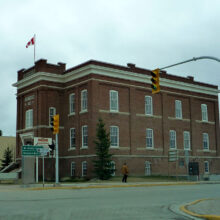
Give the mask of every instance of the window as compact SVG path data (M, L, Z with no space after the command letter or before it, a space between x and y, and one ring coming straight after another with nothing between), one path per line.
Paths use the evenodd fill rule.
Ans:
M110 111L116 111L117 113L118 109L118 91L110 90Z
M76 146L76 133L74 132L76 132L75 129L76 128L71 128L70 131L70 148L75 148Z
M208 161L204 161L204 170L205 174L208 174L209 172L209 162Z
M111 161L111 169L113 169L113 171L111 175L111 176L115 176L115 172L116 168L115 170L116 165L115 167L115 162L113 161Z
M82 92L81 90L81 111L87 111L88 98L87 95L87 90L83 90Z
M54 107L50 107L49 110L49 125L51 125L51 119L55 114L56 116L56 108Z
M201 107L202 117L202 121L208 121L208 116L207 105L206 104L202 104Z
M190 150L190 132L186 131L183 132L184 146L184 150Z
M146 148L153 148L154 147L153 138L154 140L153 135L153 130L151 129L146 129Z
M89 126L85 125L83 126L82 127L82 148L87 148L88 146L88 127Z
M110 129L110 137L111 147L118 147L119 145L119 128L116 126L111 126Z
M82 163L82 176L86 176L87 174L87 163L88 162L84 161Z
M150 96L145 96L145 114L148 115L152 115L153 114L152 101L152 97Z
M73 93L69 95L69 100L70 114L75 113L75 94Z
M75 162L72 162L71 165L71 177L74 177L76 175L76 171Z
M170 130L170 149L175 149L176 147L176 131L172 130Z
M176 118L182 119L182 102L178 100L175 100L175 112Z
M145 164L145 176L150 176L151 174L151 163L148 161L146 161Z
M25 128L32 128L33 126L33 109L30 109L26 111L25 120Z
M203 149L205 150L209 150L209 135L207 133L203 133Z

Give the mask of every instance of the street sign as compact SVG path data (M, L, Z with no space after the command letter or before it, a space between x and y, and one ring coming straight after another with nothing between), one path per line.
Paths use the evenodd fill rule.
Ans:
M41 156L41 149L43 149L43 146L37 146L29 145L26 145L22 146L22 155L25 156Z
M177 150L169 150L169 156L168 154L169 159L168 157L170 163L171 162L178 160L178 155Z

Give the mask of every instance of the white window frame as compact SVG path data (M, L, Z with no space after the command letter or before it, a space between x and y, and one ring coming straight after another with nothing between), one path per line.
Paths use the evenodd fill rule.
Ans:
M151 163L152 162L146 161L145 161L145 176L151 176L152 172L152 171L151 168L152 170Z
M82 126L82 148L88 148L88 127L89 126L86 125Z
M147 128L146 131L146 148L149 149L153 149L154 147L154 136L153 129ZM148 145L150 141L151 145L151 146Z
M153 109L152 96L145 96L145 115L153 115Z
M51 126L51 119L55 114L56 116L56 108L54 107L49 107L49 126Z
M209 163L209 161L204 161L204 172L205 174L209 174L210 170Z
M25 127L26 129L31 128L33 128L33 109L30 109L26 111L25 114Z
M82 164L82 177L87 176L87 169L88 169L87 165L87 161L83 161ZM86 170L86 173L83 172Z
M119 104L118 95L118 91L112 90L111 89L109 93L110 93L109 97L110 95L110 111L113 112L118 112L119 110Z
M203 133L203 150L209 150L209 137L208 133ZM207 146L208 147L205 146L206 144Z
M111 175L111 176L115 176L115 172L116 168L115 170L116 165L115 161L112 161L110 162L114 170L114 171Z
M119 127L117 126L110 126L110 147L114 148L118 148L119 146ZM116 141L117 142L112 142L112 139L115 139Z
M170 139L169 143L170 141L170 149L177 149L176 142L176 131L174 130L170 130L169 135ZM174 146L173 144L174 142Z
M70 149L75 149L76 147L76 129L74 128L70 128ZM72 140L75 140L75 144L73 144L74 141Z
M178 100L175 100L175 117L179 119L182 119L182 101Z
M184 150L190 150L191 149L190 138L190 132L188 131L184 131L183 134L183 140Z
M202 117L202 121L208 121L208 111L207 104L201 104L201 111Z
M75 114L75 93L71 93L69 96L69 113L71 114Z
M76 164L73 160L73 162L71 162L71 177L77 176L76 175Z
M88 93L87 89L85 89L81 91L81 112L85 112L88 111Z

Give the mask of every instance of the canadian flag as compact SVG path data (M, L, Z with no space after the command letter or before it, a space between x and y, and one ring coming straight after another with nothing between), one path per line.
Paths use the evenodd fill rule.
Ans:
M35 37L36 36L32 37L30 41L26 44L26 48L27 48L31 45L34 45L35 43Z

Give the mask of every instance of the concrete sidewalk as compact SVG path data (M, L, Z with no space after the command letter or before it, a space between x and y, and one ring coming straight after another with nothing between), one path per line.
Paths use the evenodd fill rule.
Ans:
M182 211L189 215L197 217L211 220L215 220L219 219L220 220L220 198L216 198L218 199L203 199L197 200L186 205L181 206L180 209Z

